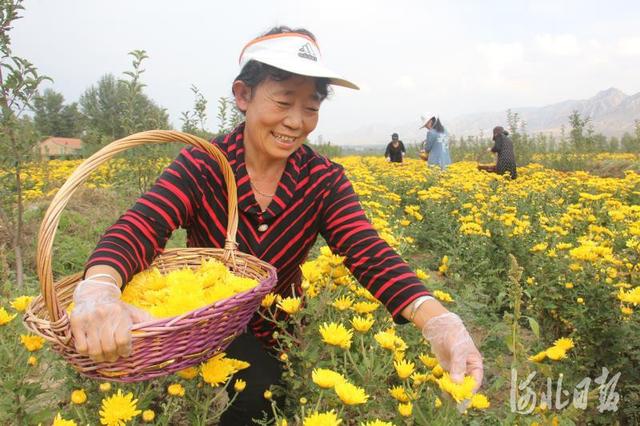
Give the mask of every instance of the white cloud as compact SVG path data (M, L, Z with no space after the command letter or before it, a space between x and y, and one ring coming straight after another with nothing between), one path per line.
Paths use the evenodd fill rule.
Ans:
M548 34L535 35L534 43L538 49L547 54L562 56L571 56L580 54L583 50L576 36L571 34L560 34L556 35Z
M474 67L477 74L483 76L478 83L490 88L506 88L506 86L516 87L521 83L517 77L526 66L525 57L525 49L522 43L518 42L504 43L491 42L489 43L481 43L476 46L476 50L480 57L478 62Z
M637 36L633 37L625 37L618 40L616 51L619 54L625 56L640 56L640 37Z

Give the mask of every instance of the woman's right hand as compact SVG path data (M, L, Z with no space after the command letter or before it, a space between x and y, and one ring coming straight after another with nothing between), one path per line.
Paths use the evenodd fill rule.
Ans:
M149 314L120 300L121 291L115 284L91 279L87 279L80 282L76 288L73 298L74 306L70 319L71 329L75 342L76 349L79 354L87 355L96 362L114 362L120 357L128 357L131 352L131 329L134 324L147 321L153 319Z

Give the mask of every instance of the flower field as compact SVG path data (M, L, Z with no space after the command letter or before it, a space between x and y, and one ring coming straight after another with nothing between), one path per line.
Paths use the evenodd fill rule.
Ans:
M374 157L343 157L335 160L344 166L374 227L412 266L437 299L463 318L485 359L485 380L479 394L472 395L473 382L469 376L462 384L453 383L413 325L397 326L376 299L354 281L340 258L321 245L302 267L304 294L284 300L269 294L263 301L261 314L283 326L277 336L277 352L284 366L283 383L264 395L272 404L279 425L401 425L516 424L521 425L638 424L640 416L640 175L630 171L621 178L598 177L585 172L559 172L534 163L519 169L516 181L477 171L475 162L455 162L447 172L426 168L423 162L411 159L399 166ZM246 363L220 355L203 364L162 379L135 385L93 382L80 377L53 354L39 337L28 335L19 319L36 287L33 264L27 270L31 277L30 290L19 291L4 283L0 297L0 424L110 425L133 424L214 424L230 400L250 385L232 377ZM27 205L42 206L78 163L70 160L34 164L24 173ZM100 169L89 182L87 191L111 193L130 186L125 159ZM57 257L75 256L72 263L82 262L89 250L66 252L64 246L55 252ZM287 321L277 320L279 310L288 313ZM75 238L90 238L77 228ZM29 219L37 223L40 213Z

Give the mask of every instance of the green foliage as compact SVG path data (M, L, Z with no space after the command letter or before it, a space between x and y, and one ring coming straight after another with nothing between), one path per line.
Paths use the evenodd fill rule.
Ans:
M50 89L46 89L43 94L35 97L33 102L34 120L37 129L42 136L78 137L82 131L83 118L78 109L78 105L75 102L68 105L64 105L64 98L62 94Z
M207 117L206 110L208 102L196 86L192 84L191 90L194 95L194 105L193 110L182 112L181 120L183 123L182 130L183 132L195 135L207 140L213 139L211 138L215 135L206 129L206 123Z
M33 156L34 148L37 138L29 119L22 118L22 114L29 109L41 83L50 78L39 75L36 67L27 60L12 54L9 33L15 20L20 19L19 13L23 10L22 0L1 0L0 5L0 150L0 166L6 167L15 180L15 197L1 198L0 203L0 218L11 234L12 243L15 254L16 282L19 288L23 286L22 254L23 234L23 200L21 174L23 163Z
M231 98L223 97L218 98L218 110L217 117L219 121L218 131L218 135L230 132L244 120L244 115L237 107Z
M87 136L83 139L93 152L106 143L140 131L154 129L169 129L168 115L165 109L157 105L143 93L144 85L141 81L141 76L145 70L141 68L143 61L148 58L144 50L135 50L129 53L132 57L132 69L123 73L127 78L118 80L111 74L104 75L95 86L91 86L81 96L79 102L81 111L86 118L87 122L86 126Z
M329 141L325 143L320 136L317 143L313 144L307 143L313 150L322 155L328 158L334 158L342 155L342 149L340 146L334 145Z

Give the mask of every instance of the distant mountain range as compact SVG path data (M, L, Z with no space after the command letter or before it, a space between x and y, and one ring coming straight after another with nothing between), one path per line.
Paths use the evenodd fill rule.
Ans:
M546 106L536 107L511 108L512 112L516 113L525 121L528 133L548 133L559 134L564 124L567 134L570 129L568 118L572 111L577 110L583 117L590 117L594 131L609 136L622 136L625 132L634 133L635 120L640 120L640 92L633 95L628 95L615 88L609 88L588 99L580 100L568 100ZM343 134L335 139L338 144L347 144L362 143L369 140L386 140L393 131L398 132L404 141L413 142L424 139L424 132L417 129L416 122L398 126L388 126L377 124L363 127L355 131ZM489 136L493 127L497 125L506 126L506 109L502 111L466 114L448 120L445 124L449 133L458 136L478 135L482 133Z

